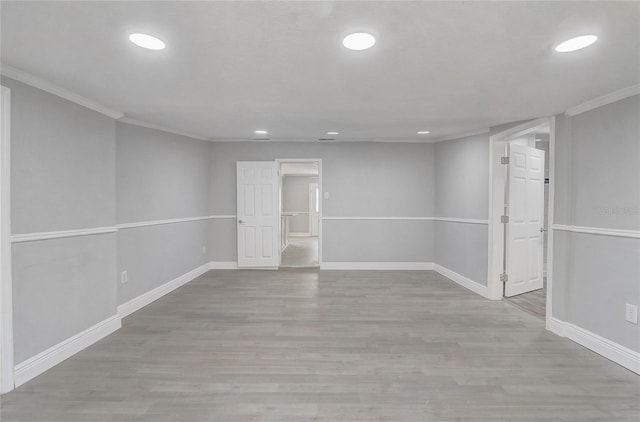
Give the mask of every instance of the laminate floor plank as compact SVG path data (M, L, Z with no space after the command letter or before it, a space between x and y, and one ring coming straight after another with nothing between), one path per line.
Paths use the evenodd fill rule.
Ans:
M0 417L3 422L222 421L452 421L640 421L640 377L580 346L544 330L544 321L503 301L488 301L432 271L326 271L292 269L275 271L213 270L126 318L120 330L1 398Z

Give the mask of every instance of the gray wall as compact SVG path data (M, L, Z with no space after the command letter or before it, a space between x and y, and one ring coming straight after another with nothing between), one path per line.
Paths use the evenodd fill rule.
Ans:
M435 144L435 177L436 217L484 220L488 219L489 159L489 134L482 134L454 140L446 141ZM458 222L436 221L435 240L435 262L480 284L487 285L488 241L488 225Z
M309 233L309 185L313 183L318 183L318 177L300 176L285 176L283 179L282 190L283 212L304 212L308 213L290 217L290 233Z
M11 89L12 122L11 157L12 230L14 234L114 226L116 221L115 202L115 122L111 119L55 96L7 78L2 78L2 84ZM116 248L116 234L101 234L88 236L17 243L12 246L15 362L19 363L115 314L117 301L115 278Z
M281 158L322 158L322 175L323 191L329 192L330 198L323 201L323 217L431 217L434 212L434 146L429 144L387 143L266 143L250 142L233 144L220 142L212 145L212 185L214 214L235 214L236 202L235 161L270 160ZM381 261L390 262L433 261L433 222L413 220L403 220L399 223L388 220L323 220L323 260L327 262L336 261ZM214 241L214 261L235 261L235 219L221 220L215 222L226 241Z
M640 230L640 96L637 95L572 117L558 116L556 138L555 224L602 228ZM625 303L640 305L640 240L636 239L580 233L554 231L553 316L581 327L636 351L640 351L640 327L625 321Z
M116 174L117 186L117 220L119 224L192 217L211 216L210 143L128 124L116 123L117 143ZM211 260L212 242L212 220L202 220L122 229L118 230L118 275L126 269L128 276L128 283L118 283L118 303L122 304L191 270ZM204 245L206 252L201 252Z

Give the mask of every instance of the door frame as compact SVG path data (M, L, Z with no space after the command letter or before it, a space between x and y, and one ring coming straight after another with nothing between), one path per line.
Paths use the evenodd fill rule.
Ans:
M502 272L504 246L504 230L500 218L504 210L504 192L506 181L506 168L500 161L500 157L504 155L507 139L529 133L542 124L549 124L550 129L549 144L549 190L547 232L547 263L546 318L547 324L552 315L553 252L553 236L555 181L555 116L537 119L518 125L490 136L489 161L489 203L488 236L488 288L489 298L493 300L501 300L503 296L503 286L499 276Z
M319 183L311 183L308 185L309 199L309 204L308 209L309 207L308 218L308 232L310 237L313 237L312 222L313 218L312 217L312 203L313 205L312 197L310 191L312 186L316 187L318 193L316 203L317 201L317 205L318 211L320 208L321 197L320 192L320 187ZM319 211L317 215L318 223L318 237L320 229L319 226L320 220L320 216Z
M11 102L10 89L4 86L0 86L0 116L2 129L0 135L0 307L1 311L0 316L0 393L4 394L14 389L14 360L13 337L13 325L11 253L10 184L10 106Z
M282 163L297 163L318 162L318 188L320 193L319 202L318 225L318 265L321 266L323 262L322 253L322 241L323 229L322 225L323 221L322 214L323 216L323 183L322 158L289 158L285 159L277 159L275 160L278 165L278 174L281 182L282 176L280 173L280 168ZM280 183L280 198L282 194L282 183ZM282 255L282 250L280 253L280 258ZM280 217L278 221L282 221Z

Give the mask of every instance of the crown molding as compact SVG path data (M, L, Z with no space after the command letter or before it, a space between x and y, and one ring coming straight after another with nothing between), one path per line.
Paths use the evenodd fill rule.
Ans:
M197 135L190 133L172 129L164 126L135 119L129 117L125 115L117 119L120 122L129 124L150 129L158 130L164 132L171 133L177 135L205 141L211 141L211 139L203 136Z
M640 94L640 84L637 84L621 89L599 97L593 99L568 109L567 108L566 115L573 116L607 105L629 97Z
M102 105L85 97L68 90L24 71L2 63L0 66L0 73L7 77L18 81L47 92L87 108L114 119L120 119L125 115L121 112Z

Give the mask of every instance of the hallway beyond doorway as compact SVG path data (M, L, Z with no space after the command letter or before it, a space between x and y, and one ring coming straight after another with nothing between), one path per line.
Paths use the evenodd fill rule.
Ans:
M290 237L287 246L282 253L281 267L291 267L295 268L308 267L319 267L318 254L318 237Z

